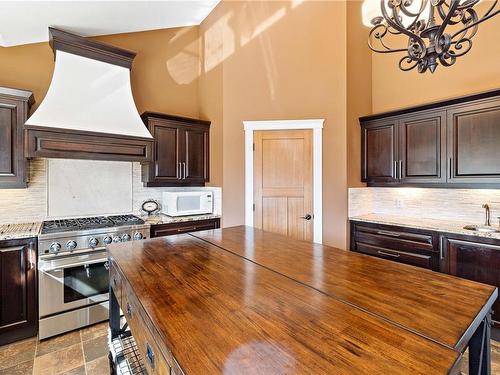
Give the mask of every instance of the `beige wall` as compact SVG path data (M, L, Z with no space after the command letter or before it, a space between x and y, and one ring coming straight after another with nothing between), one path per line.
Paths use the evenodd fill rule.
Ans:
M243 120L254 120L325 118L325 127L323 133L323 177L324 243L345 247L347 207L346 96L346 6L344 2L323 1L285 2L243 2L223 1L209 17L202 23L200 32L204 47L204 66L202 70L202 80L211 80L210 90L203 91L200 100L202 112L222 108L222 115L218 112L218 121L222 121L222 138L215 147L223 149L223 159L212 166L212 170L222 167L224 226L244 224L244 139ZM213 93L217 98L203 98Z
M372 55L367 46L367 29L362 25L361 10L362 0L347 1L347 118L347 163L348 183L349 187L357 187L366 185L361 182L361 130L359 122L359 117L370 113L372 106Z
M131 78L134 97L139 113L148 110L198 117L198 81L200 61L199 56L198 27L188 27L104 36L95 38L104 42L133 51L137 53L133 66ZM54 65L52 51L47 42L13 47L0 47L0 86L21 88L33 91L37 106L42 100L45 95L51 80Z
M492 89L500 87L500 48L498 42L498 35L500 35L500 19L498 16L480 25L477 33L473 40L473 47L467 54L457 60L456 64L451 67L445 67L439 66L434 74L427 72L421 75L415 70L408 72L400 71L397 64L401 55L397 54L373 54L373 79L372 83L373 109L374 113L405 107ZM485 9L489 1L485 1L480 8Z

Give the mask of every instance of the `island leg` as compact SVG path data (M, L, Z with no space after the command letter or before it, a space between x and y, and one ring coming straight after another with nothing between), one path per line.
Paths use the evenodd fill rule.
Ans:
M487 315L472 337L469 342L469 375L491 375L491 349L490 345L491 335L491 313L488 313Z
M118 336L121 332L120 321L120 307L114 292L110 286L109 291L109 323L111 339L112 340Z

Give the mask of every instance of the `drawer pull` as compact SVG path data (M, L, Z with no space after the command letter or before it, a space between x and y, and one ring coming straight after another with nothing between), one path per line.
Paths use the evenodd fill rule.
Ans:
M381 235L385 235L395 237L400 237L400 234L396 232L395 232L380 230L381 231L377 231L377 234Z
M400 256L400 254L396 253L390 253L383 251L378 250L377 253L381 255L390 256L390 257L399 258Z
M130 317L128 318L132 318L132 309L130 303L127 302L127 315Z
M151 368L153 371L155 368L155 356L153 351L149 343L146 343L146 355Z

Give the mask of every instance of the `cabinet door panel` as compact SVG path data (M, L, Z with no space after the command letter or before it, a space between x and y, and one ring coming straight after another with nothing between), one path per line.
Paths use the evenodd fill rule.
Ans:
M154 160L155 166L155 178L160 179L178 179L179 167L178 151L179 143L179 129L174 127L162 126L157 125L154 127L155 149L155 156Z
M476 104L465 105L448 111L448 155L451 166L451 175L448 182L461 183L500 183L500 147L498 147L500 138L500 98Z
M1 294L2 298L1 309L0 323L2 327L22 321L26 320L26 247L22 246L0 249L1 265L0 271L1 283Z
M401 180L405 183L444 183L446 180L446 137L445 112L437 113L424 113L413 117L401 119L399 123L399 127L400 147L399 154L401 162Z
M362 158L363 162L362 169L363 181L378 183L389 183L397 181L396 169L397 151L397 121L389 121L383 122L377 122L364 125L362 134L363 140L362 150L363 154Z
M14 149L16 137L16 117L14 107L0 104L0 176L12 176L15 172L15 160Z
M185 130L185 161L186 163L185 178L192 181L198 181L203 182L208 179L208 165L207 161L208 155L208 132L201 130Z
M36 293L36 255L34 239L27 240L13 240L0 242L0 291L1 295L0 302L0 346L17 340L36 335L37 329L37 323L38 319Z
M500 246L461 240L446 238L445 242L446 244L445 269L448 273L459 277L492 285L500 288ZM499 325L500 321L500 300L497 300L493 306L494 313L493 318Z

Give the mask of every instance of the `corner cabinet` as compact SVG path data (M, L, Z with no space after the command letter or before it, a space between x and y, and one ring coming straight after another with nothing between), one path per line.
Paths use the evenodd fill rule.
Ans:
M491 285L500 288L500 241L481 238L471 238L470 236L448 235L441 236L442 259L440 271L459 277ZM500 327L500 299L498 299L493 306L493 319L495 326Z
M23 126L28 117L29 109L33 102L33 96L31 92L22 90L0 87L0 188L23 188L27 187L28 174L27 161L24 155L24 131Z
M500 147L500 90L488 92L403 110L360 118L362 130L362 181L371 186L387 186L494 187L500 186Z
M151 187L172 186L204 186L209 179L209 134L210 122L206 121L164 114L149 112L144 112L141 117L154 138L153 161L142 166L142 180L145 186Z
M37 334L38 315L37 293L36 266L37 253L36 255L36 238L29 238L20 240L8 240L0 241L0 291L1 295L0 308L0 345L4 345L15 341L34 336Z

